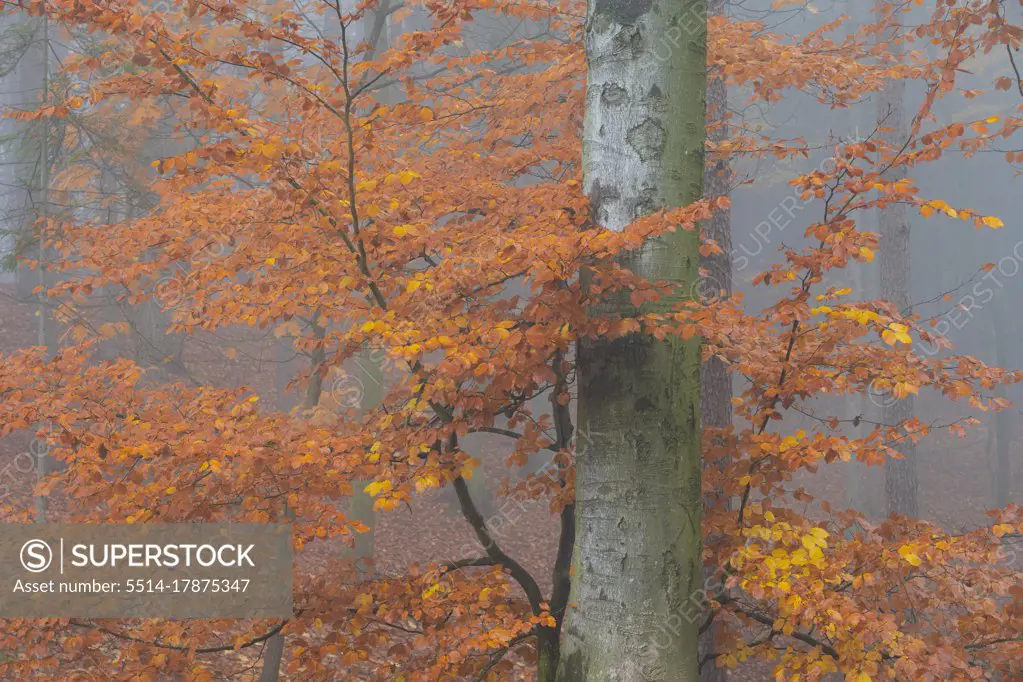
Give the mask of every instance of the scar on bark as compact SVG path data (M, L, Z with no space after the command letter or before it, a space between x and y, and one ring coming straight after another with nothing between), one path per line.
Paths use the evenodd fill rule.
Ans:
M616 83L605 83L601 89L601 104L606 107L617 106L625 102L628 96L627 89Z
M646 162L660 158L666 145L667 135L661 123L655 119L647 118L641 123L629 130L626 137L628 143L644 162Z

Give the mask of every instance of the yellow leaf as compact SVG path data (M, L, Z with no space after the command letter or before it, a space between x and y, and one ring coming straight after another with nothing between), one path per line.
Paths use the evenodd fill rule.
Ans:
M424 122L428 122L434 120L434 114L432 110L426 107L422 107L419 112L419 116L420 120Z
M382 492L388 492L392 490L392 484L388 479L383 481L379 481L373 482L364 487L364 492L372 497L376 496Z
M1001 537L1004 535L1013 531L1013 526L1010 524L998 524L992 527L992 531L996 537Z
M440 487L440 483L436 477L432 475L428 475L415 481L415 486L417 491L422 492L428 489Z
M894 386L892 393L895 398L900 400L911 394L918 395L919 391L918 387L907 382L897 382Z
M912 338L908 333L908 326L898 323L891 323L882 333L883 340L889 345L893 346L899 342L907 344L912 343Z
M872 262L874 259L874 252L870 249L866 247L860 247L860 253L861 257L868 262Z
M911 547L907 545L904 545L899 548L898 553L906 562L915 567L921 565L922 561L918 555L914 553Z
M982 218L982 223L989 227L997 229L1003 227L1004 223L998 218L994 216L986 216Z

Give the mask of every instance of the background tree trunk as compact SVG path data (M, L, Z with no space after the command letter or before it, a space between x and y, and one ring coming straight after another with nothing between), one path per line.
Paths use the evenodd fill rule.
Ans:
M906 204L893 203L878 209L881 297L892 303L900 311L905 312L909 306L910 260L910 228ZM905 437L896 446L902 455L901 459L890 458L886 463L885 487L888 512L913 517L918 517L918 487L915 446ZM905 118L905 85L903 80L890 80L879 94L877 112L880 138L892 153L898 153L907 137L907 124ZM889 395L883 402L882 423L895 425L913 417L914 411L912 395L898 400ZM893 19L894 24L885 37L880 39L889 41L892 54L902 54L903 48L898 39L902 23ZM905 165L899 165L884 176L893 182L906 177Z
M1000 508L1009 504L1013 485L1013 471L1011 459L1012 425L1012 413L1009 409L994 413L995 448L993 497L994 506ZM1007 306L1002 298L996 298L994 306L994 327L995 365L1002 368L1016 366L1006 331L1006 321L1008 317ZM996 396L1003 398L1007 397L1004 385L999 385L996 389ZM1014 406L1014 410L1020 409Z
M577 519L572 588L562 634L558 681L695 682L698 678L698 631L700 606L688 603L701 584L700 340L657 339L636 333L622 338L581 341L578 361L580 430L591 435L591 445L577 463L576 494ZM706 75L706 5L698 0L638 2L589 2L585 42L589 65L583 145L584 181L596 222L606 229L622 230L636 218L665 206L682 206L701 198L704 170ZM641 248L621 257L622 265L651 280L675 283L676 294L643 309L666 310L695 290L699 266L698 233L681 229L647 241ZM636 313L625 297L616 296L594 312L627 315Z
M364 489L369 481L353 480L353 493L350 503L348 518L362 523L370 529L366 532L357 534L351 557L355 562L361 578L368 579L373 575L375 524L374 500ZM356 359L358 383L361 389L360 406L362 412L379 407L384 398L384 375L381 363L373 351L363 350Z
M284 638L281 634L276 634L267 641L263 656L264 663L260 675L259 682L275 682L278 680L280 667L283 656L285 643Z
M268 639L263 655L263 664L260 675L259 682L276 682L279 678L280 671L285 649L285 636L279 632ZM322 376L319 370L325 359L325 352L321 344L310 352L310 374L302 407L306 410L313 410L318 406L321 398L323 385ZM318 324L318 319L312 319L309 325L311 334L316 338L322 341L325 336L326 329ZM285 509L285 515L291 517L290 512Z
M722 253L703 256L700 293L706 298L713 300L720 296L730 296L733 290L731 261L732 243L730 209L717 209L712 218L702 225L703 236L716 242ZM717 357L712 357L701 365L701 413L703 426L725 429L732 424L732 410L733 384L731 375L725 363ZM708 129L708 139L717 145L728 139L727 85L722 74L712 71L708 75L706 120L716 123ZM704 178L704 195L711 200L729 195L731 176L730 167L726 159L716 158L708 162ZM712 627L700 637L700 658L706 660L700 668L700 682L721 682L727 678L726 668L716 666L710 656L715 650L714 644L717 627ZM721 16L725 13L725 0L711 0L707 8L710 15ZM708 496L707 504L716 504L723 492L716 491ZM717 570L717 566L705 566L705 576Z
M32 196L34 215L38 221L36 258L38 262L36 268L38 293L37 326L37 345L47 348L47 353L51 357L56 353L57 345L55 322L50 313L46 292L51 280L46 270L47 255L46 240L53 237L46 234L46 222L49 218L49 198L51 178L50 119L45 117L38 127L39 136L37 170L38 183ZM40 38L41 72L40 104L45 107L49 100L50 74L50 27L48 17L44 15L41 20ZM48 500L47 495L37 495L35 499L35 522L46 523ZM41 483L48 473L49 458L46 452L36 453L37 479ZM37 431L36 441L42 441Z

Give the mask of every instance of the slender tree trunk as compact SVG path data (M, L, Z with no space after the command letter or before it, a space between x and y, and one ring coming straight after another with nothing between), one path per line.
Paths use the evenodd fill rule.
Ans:
M290 339L282 338L275 340L274 351L276 409L282 412L289 412L297 405L297 397L294 391L288 392L288 387L295 373L296 353L293 343Z
M351 520L361 522L369 528L367 532L356 535L354 548L351 555L355 562L360 575L364 580L372 577L373 572L375 525L374 499L363 490L368 481L354 481L348 516ZM379 407L383 400L384 390L384 378L381 364L373 352L365 349L356 359L358 380L361 392L360 407L363 412Z
M55 322L50 315L46 301L46 290L49 284L46 269L46 222L49 217L50 163L51 153L49 145L50 131L49 118L45 118L39 128L38 188L36 214L39 221L39 229L37 239L37 285L40 289L38 296L39 303L37 313L37 345L46 347L50 356L56 353ZM50 29L48 16L44 15L42 18L41 37L42 60L41 103L44 107L48 102L49 77ZM35 499L35 522L45 524L48 506L48 495L37 495ZM49 456L42 449L36 448L40 450L36 455L37 477L40 483L48 473ZM37 431L37 440L41 440Z
M537 674L538 682L556 682L561 651L560 646L562 628L571 590L571 572L572 556L575 540L575 504L568 504L560 515L558 548L551 577L552 586L549 604L550 611L556 622L555 627L536 627L538 657ZM552 364L558 379L550 396L556 437L553 447L559 451L568 449L571 445L575 430L570 406L561 402L558 396L571 390L567 377L571 365L559 351ZM565 486L569 466L559 464L558 478Z
M576 541L573 558L573 585L563 628L558 677L559 682L695 682L698 678L699 607L689 603L701 586L700 341L632 334L622 338L581 341L578 359L580 430L590 435L591 445L576 464ZM585 43L589 62L583 156L585 186L598 225L620 231L637 217L663 207L682 206L701 198L704 170L706 75L706 6L701 0L631 2L589 1ZM699 243L697 232L680 230L649 240L637 250L621 257L622 265L649 279L675 283L675 295L643 309L664 311L691 294L698 277ZM626 298L618 296L602 305L598 313L635 314Z
M267 641L263 656L264 663L260 675L259 682L278 682L280 666L282 661L285 641L282 635L276 634Z
M279 633L272 636L267 642L263 655L263 665L260 675L259 682L277 682L279 676L285 650L285 636ZM321 345L311 350L310 357L311 374L307 384L303 406L304 410L312 410L318 406L322 395L323 379L320 369L325 360L325 351ZM326 329L318 324L318 319L310 321L310 332L321 341L325 336ZM285 516L291 517L290 511L286 509Z
M905 203L892 203L878 210L881 296L901 311L907 310L909 302L910 264L910 226ZM912 517L918 516L918 485L915 448L908 438L903 438L895 447L902 455L900 459L890 458L886 463L886 477L885 486L888 512ZM905 113L905 85L903 80L890 80L878 96L878 124L882 129L879 136L893 154L900 150L908 134ZM899 400L886 399L882 411L882 423L894 425L913 418L914 411L912 395ZM890 42L892 54L901 54L903 48L898 36L901 31L901 22L893 18L894 24L884 39ZM898 165L886 174L886 180L896 181L906 176L905 166Z
M1011 463L1011 424L1009 412L1004 410L995 414L996 432L996 480L994 500L996 507L1001 508L1009 504L1012 489L1013 475ZM1003 387L998 390L999 397L1004 397L1005 391Z
M16 293L22 301L31 301L34 297L33 292L38 283L38 275L26 266L22 259L31 258L38 238L34 218L38 216L38 196L42 154L40 144L44 132L48 132L50 123L49 118L28 122L9 121L15 136L16 154L9 168L18 187L22 214L25 218L19 228L15 249L18 260L16 264ZM10 14L23 20L27 38L14 68L16 93L10 93L15 99L11 108L15 110L28 110L45 103L46 91L43 63L47 56L46 17Z
M294 393L288 393L286 389L292 378L295 352L292 343L283 339L276 339L274 348L275 360L275 385L277 410L284 412L288 412L294 407L297 401ZM260 673L259 682L277 682L283 657L285 640L283 635L277 633L267 641L263 654L263 666Z
M722 253L705 256L702 261L701 294L713 300L720 296L730 296L733 289L731 265L732 243L730 209L717 209L712 218L701 226L705 238L715 240ZM723 361L715 356L702 363L701 372L701 412L703 425L715 428L726 428L732 424L732 406L733 388L731 374ZM708 130L708 138L717 146L728 139L727 114L727 88L723 74L712 72L709 76L707 91L707 119L717 124ZM717 158L707 164L704 180L704 194L711 200L729 195L730 169L727 159ZM705 660L700 669L700 682L721 682L727 678L726 669L715 665L710 655L714 652L717 627L712 626L700 639L700 657ZM711 15L720 16L724 14L725 0L711 0L707 9ZM724 492L719 490L708 495L708 504L716 504ZM705 574L709 575L717 570L717 566L705 566Z
M995 430L995 456L993 497L995 506L999 508L1009 505L1012 488L1011 443L1011 422L1008 410L1002 410L994 414ZM995 301L994 316L995 365L1005 369L1010 363L1007 334L1005 332L1005 323L1008 312L1000 299ZM996 396L1006 398L1005 387L1001 384L996 390Z
M873 514L869 500L869 467L854 457L848 462L843 463L844 475L844 499L846 507L866 515ZM848 394L844 400L846 413L849 418L859 417L865 421L857 426L849 426L844 433L848 438L856 438L871 431L873 422L877 422L877 417L873 415L871 399L874 394L861 392ZM848 267L852 281L851 285L853 290L860 299L867 300L874 298L868 288L872 289L866 271L865 264L851 262Z

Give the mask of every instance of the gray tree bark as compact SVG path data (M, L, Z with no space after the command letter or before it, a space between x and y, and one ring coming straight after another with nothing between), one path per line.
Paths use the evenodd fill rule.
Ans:
M723 252L703 257L701 265L705 273L701 278L701 294L711 300L730 296L733 290L731 260L732 242L730 209L717 209L710 220L701 226L705 238L714 240ZM725 429L732 424L732 410L733 384L731 375L725 363L718 357L712 357L703 363L701 370L701 413L703 426ZM723 75L712 71L708 76L707 99L707 119L718 124L708 131L708 139L717 145L728 139L727 114L727 87ZM730 167L726 159L718 158L707 163L704 179L704 194L711 200L729 195ZM727 678L727 669L715 665L710 655L714 653L717 628L713 626L700 637L700 656L703 661L700 671L700 682L721 682ZM725 0L711 0L708 6L709 15L724 16ZM715 504L723 493L717 490L709 495L708 504ZM705 574L709 575L718 568L706 565Z
M993 497L994 505L999 508L1009 504L1013 487L1013 470L1011 458L1012 425L1009 410L1003 410L994 414L995 432L995 451ZM993 313L994 325L995 365L1004 369L1014 364L1008 340L1009 335L1006 331L1006 323L1009 313L1004 301L1000 298L995 301ZM996 390L996 396L1003 398L1007 397L1004 385L999 385Z
M590 446L576 464L576 534L571 595L563 626L557 679L561 682L695 682L698 678L698 631L700 607L690 604L701 585L700 340L657 339L635 333L624 338L581 341L578 362L580 431L591 435ZM585 42L589 65L583 147L584 183L596 223L605 229L622 230L635 219L663 207L682 206L701 198L704 170L706 78L706 5L700 0L590 0ZM699 242L696 232L680 230L649 240L636 251L621 256L620 263L647 279L674 283L676 295L643 307L643 311L665 310L692 294L698 278ZM605 302L597 312L628 315L636 312L623 296Z
M357 480L353 482L353 493L350 503L348 518L362 523L370 529L366 532L358 534L355 538L355 543L351 556L355 562L360 576L364 579L370 579L374 572L373 564L375 553L375 523L374 500L364 489L369 481ZM380 407L384 397L384 374L382 365L379 359L372 351L367 349L356 358L358 383L361 389L360 408L362 412Z
M893 304L900 312L909 308L910 257L910 228L906 204L893 203L878 209L881 296ZM885 488L888 512L911 517L918 516L918 484L915 446L906 438L902 438L897 447L902 458L889 458L886 464ZM879 95L877 108L878 124L882 129L878 136L892 153L898 153L907 138L908 132L905 111L905 83L900 80L890 80ZM883 401L882 423L895 425L912 418L914 413L912 395L899 400L890 399ZM894 39L901 30L901 22L893 19L894 23L883 40L889 42L892 54L902 54L902 43ZM890 181L897 181L906 177L905 165L897 165L884 176Z
M267 640L263 655L263 664L260 675L259 682L277 682L279 676L285 650L285 635L278 633ZM323 380L320 370L325 360L325 350L320 346L310 352L310 364L311 374L308 382L302 407L306 410L311 410L317 407L322 396ZM318 324L318 319L313 319L310 323L310 331L313 336L320 340L324 338L326 330ZM285 515L290 517L290 512L286 508Z
M49 217L49 197L51 177L50 121L47 117L40 126L39 133L38 184L33 199L36 217L40 220L37 236L37 282L39 303L37 313L37 345L47 347L48 355L53 356L56 351L55 327L46 302L46 290L50 283L45 264L47 260L46 240L53 237L45 232L46 222ZM45 106L49 102L50 72L50 28L48 16L44 15L41 20L41 105ZM37 495L35 499L35 522L45 524L48 506L48 495ZM44 452L37 455L37 478L41 483L48 473L49 456ZM38 430L36 438L40 440Z

